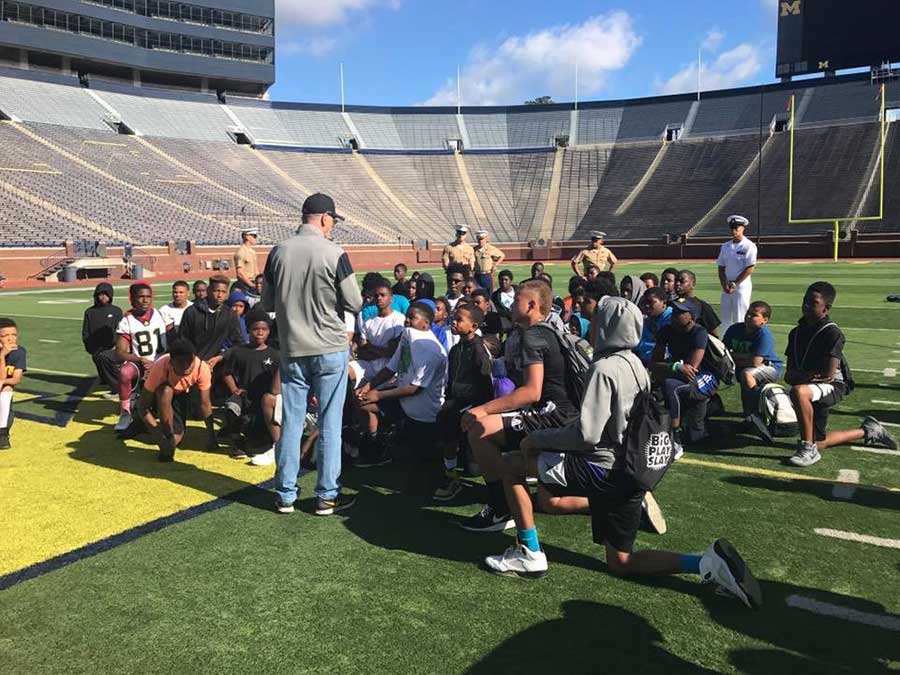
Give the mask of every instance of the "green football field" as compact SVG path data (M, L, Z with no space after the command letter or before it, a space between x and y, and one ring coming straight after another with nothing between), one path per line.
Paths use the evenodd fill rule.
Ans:
M80 322L91 288L0 291L0 314L17 319L30 370L17 395L12 450L0 454L0 673L612 673L733 672L756 673L893 672L900 668L900 454L854 447L829 448L819 464L804 470L785 464L793 439L772 447L738 431L739 393L735 387L722 392L730 413L714 420L712 441L691 450L671 469L656 494L668 522L667 535L640 533L636 547L698 552L723 535L739 549L761 581L766 606L754 613L686 575L632 581L608 575L587 517L537 515L537 526L550 563L550 575L540 580L503 579L482 571L479 560L510 545L511 534L474 534L455 527L459 518L477 511L483 495L477 480L452 504L438 506L421 493L414 464L344 471L345 489L359 495L358 505L344 516L318 518L311 514L314 476L303 476L300 510L291 516L275 515L265 483L273 473L202 451L202 429L192 428L174 465L158 465L149 445L113 438L116 405L90 393L92 365L80 345ZM799 315L803 290L812 280L829 280L839 291L832 317L847 334L847 353L859 386L833 413L834 428L855 427L862 415L875 415L900 436L900 306L885 302L886 295L900 291L900 262L866 263L762 263L754 276L754 298L769 301L779 351ZM695 264L699 296L718 305L718 285L713 264ZM616 275L660 271L666 264L620 264ZM565 295L567 265L549 265L558 293ZM154 284L161 303L169 283ZM528 275L524 265L511 267L518 279ZM118 304L125 305L125 285L117 286Z

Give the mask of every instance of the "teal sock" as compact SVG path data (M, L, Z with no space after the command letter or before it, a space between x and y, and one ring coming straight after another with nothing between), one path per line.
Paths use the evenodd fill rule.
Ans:
M522 530L517 530L517 540L523 545L533 552L538 552L540 548L538 540L536 527L531 527L533 528Z
M700 562L702 555L681 554L679 558L680 571L700 575Z

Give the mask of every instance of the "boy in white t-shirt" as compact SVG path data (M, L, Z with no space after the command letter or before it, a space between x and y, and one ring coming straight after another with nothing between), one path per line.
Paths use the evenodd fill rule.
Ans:
M372 380L387 364L397 347L406 322L406 316L392 308L393 294L388 280L381 279L373 285L372 292L378 312L374 317L365 320L361 312L357 318L356 331L359 337L356 353L358 359L350 362L349 373L350 380L356 388L365 382Z
M162 306L159 310L160 314L167 323L173 325L175 331L179 328L184 311L194 303L189 301L190 287L186 281L179 280L173 283L172 290L172 302Z
M355 466L362 468L386 464L392 461L387 449L377 436L381 418L396 423L406 418L424 423L434 423L444 401L444 390L447 374L447 353L430 329L434 313L425 303L413 303L406 314L406 325L400 343L388 364L357 392L356 397L365 427L359 460ZM396 388L381 390L376 388L397 376Z

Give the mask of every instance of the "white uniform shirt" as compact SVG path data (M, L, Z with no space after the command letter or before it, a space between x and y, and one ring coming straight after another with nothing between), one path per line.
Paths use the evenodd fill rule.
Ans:
M740 242L736 242L732 239L722 244L717 261L717 265L725 268L725 276L728 281L734 281L746 268L757 264L757 246L745 236ZM749 276L741 285L751 284Z
M131 352L138 357L155 361L165 353L167 348L167 339L166 334L172 325L163 318L159 311L154 308L147 316L146 320L140 320L133 316L130 310L124 315L117 328L117 334L126 338L130 345Z
M158 311L166 323L173 324L176 330L179 327L184 313L188 307L192 306L193 303L189 302L183 307L179 308L170 303L163 306Z

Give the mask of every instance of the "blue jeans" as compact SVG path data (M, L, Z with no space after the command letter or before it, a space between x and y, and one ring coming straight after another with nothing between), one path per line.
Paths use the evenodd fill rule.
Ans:
M275 452L276 461L275 488L279 501L283 504L294 504L298 495L297 481L300 471L300 450L309 393L317 396L319 407L318 427L320 434L317 444L317 473L316 496L322 499L334 499L340 492L342 418L347 386L348 350L335 353L303 357L281 357L280 369L282 402L282 422L281 437Z

